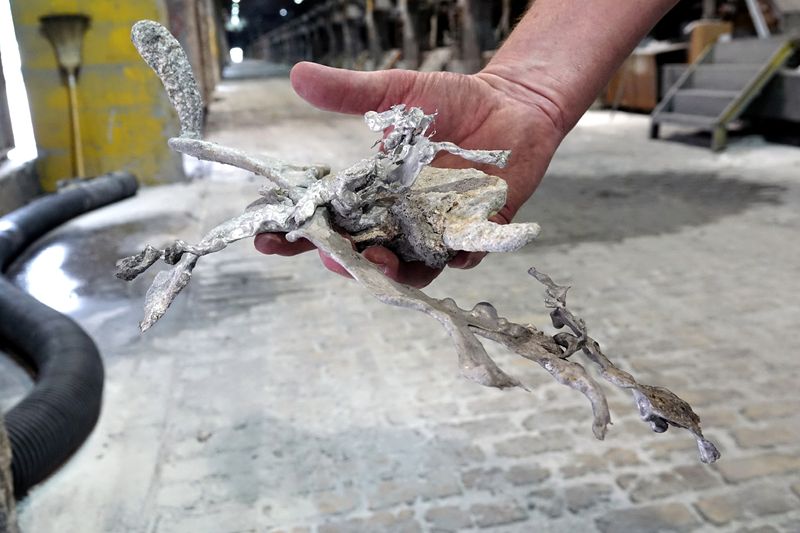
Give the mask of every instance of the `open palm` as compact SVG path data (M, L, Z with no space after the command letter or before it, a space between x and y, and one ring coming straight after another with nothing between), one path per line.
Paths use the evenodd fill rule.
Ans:
M489 173L500 176L508 182L507 203L493 219L499 223L508 223L538 185L564 133L557 108L548 100L487 70L475 75L465 75L441 72L431 73L397 70L365 73L331 68L311 63L300 63L292 69L291 80L295 91L312 105L325 110L351 114L362 114L370 110L383 111L398 103L421 108L427 113L438 112L435 140L453 142L466 149L510 149L513 153L506 169L476 167ZM426 285L440 273L420 263L404 263L385 247L372 247L363 252L365 258L381 266L386 275L398 281L419 287ZM256 237L256 249L267 254L294 255L315 248L308 241L289 243L279 234L263 234ZM458 157L446 154L435 159L434 166L450 168L462 168L475 165ZM478 264L484 254L462 253L449 264L456 268L469 268ZM343 268L322 254L322 261L331 271L346 274Z

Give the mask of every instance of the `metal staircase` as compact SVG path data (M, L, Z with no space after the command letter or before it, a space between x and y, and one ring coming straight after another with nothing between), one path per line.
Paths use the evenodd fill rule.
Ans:
M782 36L763 39L739 39L726 42L718 42L710 47L692 64L668 91L651 115L651 138L657 138L660 124L673 123L697 127L712 132L711 149L717 152L725 148L728 125L739 117L762 89L793 54L796 46L796 38Z

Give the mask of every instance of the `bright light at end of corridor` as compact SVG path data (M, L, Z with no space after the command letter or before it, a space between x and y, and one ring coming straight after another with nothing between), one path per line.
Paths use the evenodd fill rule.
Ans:
M244 58L243 49L239 47L235 47L230 49L230 57L232 62L237 64L242 62Z
M281 17L285 17L288 15L288 11L284 8L280 9L279 13Z
M8 153L8 159L13 160L27 161L35 158L37 153L28 100L21 70L21 63L17 40L15 34L9 0L0 0L0 56L2 56L3 74L6 81L6 87L10 116L15 142L15 148Z

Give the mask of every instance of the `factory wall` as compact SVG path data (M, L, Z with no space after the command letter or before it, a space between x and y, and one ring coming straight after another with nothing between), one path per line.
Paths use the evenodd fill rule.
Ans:
M29 96L36 140L39 150L38 171L44 190L53 190L59 180L73 177L72 146L67 89L58 68L53 48L40 31L40 17L48 14L81 13L91 16L91 25L84 38L83 62L78 81L78 99L87 175L91 176L122 169L133 172L143 183L152 184L184 180L180 159L167 148L165 139L179 132L177 119L158 79L141 60L130 41L130 27L139 19L149 19L165 22L168 14L163 0L93 0L12 0L12 10L23 66L23 73Z

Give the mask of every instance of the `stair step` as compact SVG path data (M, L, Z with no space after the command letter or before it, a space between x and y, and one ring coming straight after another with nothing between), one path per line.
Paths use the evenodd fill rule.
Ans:
M716 119L709 117L680 113L666 112L654 114L651 118L654 123L671 123L694 126L705 129L713 129L716 125Z
M800 13L800 0L774 0L776 7L781 15L785 15L795 13Z
M729 91L739 91L745 88L755 77L764 66L761 64L701 64L696 67L696 69L689 79L686 88L699 89L705 89Z
M736 39L725 42L719 42L715 45L710 58L711 62L717 64L743 64L765 62L769 60L788 40L784 37L777 38L757 39Z
M737 98L740 92L736 91L701 89L681 89L676 93L672 102L671 112L686 114L693 114L708 117L718 117L726 107Z

